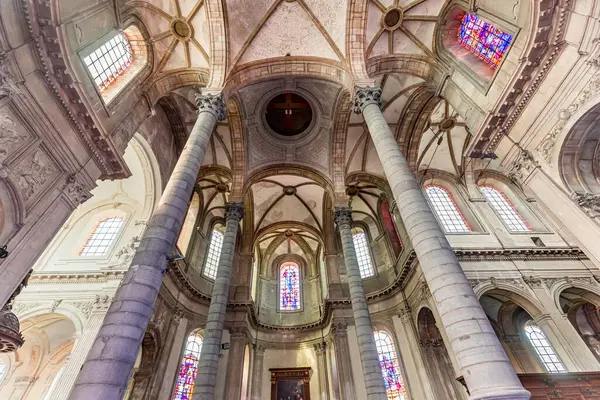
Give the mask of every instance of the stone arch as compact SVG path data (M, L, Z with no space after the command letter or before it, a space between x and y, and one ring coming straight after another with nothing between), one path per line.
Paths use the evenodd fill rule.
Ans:
M149 391L151 387L151 382L157 367L158 356L163 344L162 344L160 332L157 327L151 324L146 331L142 340L141 349L141 361L138 369L134 373L131 379L133 379L133 386L128 400L140 400L148 398Z
M485 295L498 295L505 299L514 303L525 310L531 317L535 318L546 313L546 311L539 301L536 299L524 289L513 284L509 284L490 280L479 284L474 287L474 292L479 299Z

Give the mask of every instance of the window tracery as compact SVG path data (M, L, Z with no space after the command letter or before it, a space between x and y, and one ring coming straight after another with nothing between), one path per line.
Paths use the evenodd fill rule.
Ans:
M467 223L463 215L458 208L456 204L447 190L439 186L429 185L431 186L426 186L425 190L430 202L444 229L448 233L470 232L471 228Z
M119 32L89 55L84 58L84 62L100 92L105 91L111 83L117 80L133 62L133 52L129 41L123 32Z
M536 325L530 321L524 325L525 334L545 368L550 373L562 373L567 371L541 329Z
M356 227L352 229L352 233L354 245L360 272L361 278L367 278L375 275L375 269L374 269L370 252L366 234L364 230L360 227Z
M106 255L122 225L125 219L121 217L108 217L98 222L95 228L84 244L79 253L80 256L101 256Z
M533 231L518 212L515 207L508 199L505 194L495 188L488 186L480 186L480 189L486 199L492 206L496 213L506 225L509 231L514 232L528 232Z
M194 330L188 337L185 348L183 357L179 368L173 400L191 400L200 357L203 340L199 333L199 330Z
M280 311L297 311L301 309L300 278L300 268L296 263L290 262L286 262L281 265L279 274L280 284Z
M400 369L399 362L393 341L391 337L387 332L379 330L374 333L378 354L388 398L390 400L407 400L408 398L406 387L403 380Z
M211 236L208 252L205 263L203 271L203 275L208 278L212 280L216 279L218 265L221 253L223 243L224 235L224 226L219 224L214 227Z
M492 69L496 69L501 62L508 49L513 38L511 35L497 28L493 25L470 13L466 13L462 19L458 33L458 40L459 44L467 49L473 54L490 66Z

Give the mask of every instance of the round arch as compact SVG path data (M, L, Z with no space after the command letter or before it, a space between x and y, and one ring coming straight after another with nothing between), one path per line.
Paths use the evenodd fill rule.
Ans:
M495 294L501 296L503 299L511 301L524 310L533 318L535 318L546 313L544 307L526 291L516 286L504 283L494 282L488 280L488 281L481 283L474 287L474 291L479 300L484 294L489 296Z

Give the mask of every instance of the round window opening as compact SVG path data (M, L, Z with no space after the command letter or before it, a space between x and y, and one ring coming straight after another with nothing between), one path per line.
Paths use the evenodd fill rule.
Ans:
M270 128L275 132L283 136L290 137L298 135L305 131L310 125L312 121L313 115L312 109L309 103L302 96L292 93L284 93L275 97L267 104L266 113L266 121Z

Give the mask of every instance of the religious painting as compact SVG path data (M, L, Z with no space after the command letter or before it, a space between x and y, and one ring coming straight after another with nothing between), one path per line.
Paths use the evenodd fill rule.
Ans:
M310 400L310 367L303 367L301 368L273 368L269 370L271 374L271 400Z

